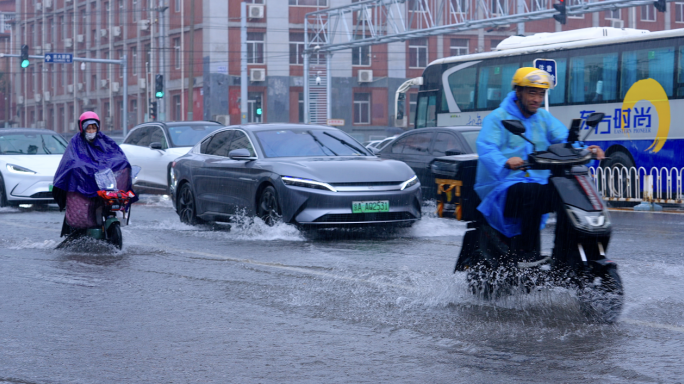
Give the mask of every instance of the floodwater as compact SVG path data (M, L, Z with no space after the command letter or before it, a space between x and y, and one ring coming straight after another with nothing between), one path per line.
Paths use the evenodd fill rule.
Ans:
M150 197L134 207L130 225L123 228L124 248L120 251L90 241L67 250L56 250L63 214L54 209L1 208L0 218L0 383L549 383L684 383L684 246L684 215L613 212L615 232L608 253L619 265L627 299L620 321L611 325L590 323L582 314L572 290L547 289L527 295L515 295L487 302L469 294L463 273L452 274L465 226L461 223L429 216L409 229L393 231L330 231L312 236L284 223L272 228L247 217L229 225L188 226L180 223L168 200ZM550 248L552 230L544 230L544 248Z

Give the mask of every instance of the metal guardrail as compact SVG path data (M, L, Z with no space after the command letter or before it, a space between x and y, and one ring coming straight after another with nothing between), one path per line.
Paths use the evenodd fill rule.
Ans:
M633 167L627 168L590 167L590 171L599 192L606 201L642 202L673 204L684 204L684 196L682 188L684 173L684 168L660 168L652 167L650 171L642 167L637 168Z

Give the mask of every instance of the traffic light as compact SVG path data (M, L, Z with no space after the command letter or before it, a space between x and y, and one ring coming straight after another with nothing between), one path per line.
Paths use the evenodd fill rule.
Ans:
M654 7L660 12L666 12L666 0L655 0Z
M163 75L159 74L158 73L155 77L155 97L157 98L161 98L164 96L164 92Z
M567 17L567 12L566 7L565 0L560 0L559 4L554 4L553 7L560 13L552 16L554 19L563 25L567 24L566 23Z
M255 104L255 109L257 117L262 115L262 103L261 96L258 96L256 99Z
M157 115L157 103L156 101L154 102L150 102L149 107L149 115L150 121L156 121Z
M22 45L21 47L20 60L21 66L22 68L26 68L30 65L29 58L29 46L27 45Z

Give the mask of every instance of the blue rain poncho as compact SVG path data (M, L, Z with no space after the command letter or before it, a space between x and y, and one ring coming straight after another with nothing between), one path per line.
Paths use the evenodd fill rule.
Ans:
M532 183L547 184L550 174L549 170L530 170L524 171L506 169L505 164L509 158L519 157L526 161L529 154L533 152L533 146L522 138L507 131L502 124L502 120L520 120L526 128L525 136L534 142L537 150L545 150L552 144L566 142L569 131L561 122L544 109L540 109L529 118L525 118L516 103L517 98L514 90L504 99L499 108L495 110L484 119L481 131L477 140L477 151L479 156L475 189L482 201L478 208L491 226L509 238L521 234L521 220L504 217L504 211L508 188L517 183ZM545 225L544 218L541 227Z
M54 188L65 192L78 192L87 197L96 197L99 190L94 175L99 171L110 169L115 173L124 169L131 167L124 153L115 141L100 132L92 142L88 142L80 133L73 136L62 158L54 177ZM119 189L129 190L132 186L130 184L118 186Z

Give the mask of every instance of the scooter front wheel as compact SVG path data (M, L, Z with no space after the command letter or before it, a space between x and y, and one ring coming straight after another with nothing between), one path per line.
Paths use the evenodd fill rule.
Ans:
M607 267L600 273L588 276L584 283L580 288L579 295L580 304L583 311L588 317L602 323L612 323L616 321L621 313L624 302L624 292L622 282L617 270L617 266L613 265Z
M118 249L122 249L123 242L122 238L122 234L119 222L115 222L111 224L107 230L107 241Z

